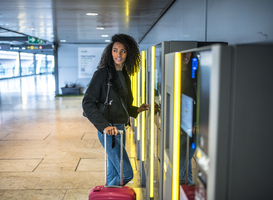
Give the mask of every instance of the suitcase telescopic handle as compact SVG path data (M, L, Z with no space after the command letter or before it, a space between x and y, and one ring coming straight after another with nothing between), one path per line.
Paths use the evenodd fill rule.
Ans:
M118 130L118 132L119 132L121 136L121 140L120 144L121 148L120 152L121 152L120 170L120 178L121 186L117 186L113 185L109 186L107 184L107 170L108 164L107 147L107 132L105 131L103 131L104 135L104 140L105 156L105 187L122 187L123 185L123 133L124 135L123 130Z

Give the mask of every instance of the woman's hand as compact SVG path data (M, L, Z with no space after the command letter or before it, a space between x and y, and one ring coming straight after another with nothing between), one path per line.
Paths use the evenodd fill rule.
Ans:
M194 125L192 129L193 134L196 134L196 125Z
M104 131L109 135L117 135L118 133L118 129L114 126L109 126L105 128Z
M137 113L138 111L139 113L146 110L149 110L149 104L143 104L137 109Z

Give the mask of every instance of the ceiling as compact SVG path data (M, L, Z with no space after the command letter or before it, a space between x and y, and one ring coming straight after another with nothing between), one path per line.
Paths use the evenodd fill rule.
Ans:
M167 10L171 6L175 0L76 0L0 0L0 44L15 46L22 45L29 45L28 36L43 39L43 45L48 45L57 44L61 42L72 44L104 44L116 33L124 33L133 36L137 42L141 41L157 21ZM97 15L86 15L86 13L97 13Z

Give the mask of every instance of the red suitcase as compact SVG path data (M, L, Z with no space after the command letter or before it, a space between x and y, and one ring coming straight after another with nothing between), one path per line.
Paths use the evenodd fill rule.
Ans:
M97 186L92 189L89 195L89 200L105 200L109 199L114 200L135 200L136 198L136 194L133 188L132 188L125 186L107 186L107 166L106 139L106 134L108 133L104 133L104 137L105 155L105 185ZM121 173L121 185L123 185L123 149L123 143L121 142L121 161L120 165ZM123 131L119 131L121 135L121 141L124 141L123 140Z
M195 198L195 186L193 185L194 186L184 185L180 185L180 200L194 200Z

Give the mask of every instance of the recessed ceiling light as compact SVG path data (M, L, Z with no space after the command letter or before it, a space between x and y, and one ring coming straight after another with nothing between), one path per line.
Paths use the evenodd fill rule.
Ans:
M95 29L102 30L106 28L103 27L98 27Z
M109 37L109 35L101 35L101 37Z
M105 40L105 42L110 42L110 40Z
M97 16L99 14L97 13L86 13L86 15L91 16Z
M66 42L66 40L60 40L60 42Z

